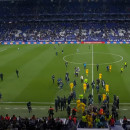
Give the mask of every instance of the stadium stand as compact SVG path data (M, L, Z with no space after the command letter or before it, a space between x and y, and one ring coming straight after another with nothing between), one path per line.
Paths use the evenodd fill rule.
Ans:
M130 41L130 24L129 26L130 14L129 1L122 2L122 0L118 0L118 5L116 1L111 0L102 2L103 1L94 2L94 0L92 2L88 0L89 1L82 0L82 2L78 1L64 1L52 0L38 1L33 0L31 1L16 1L12 2L8 1L1 1L0 8L0 41L35 41L33 42L42 41L53 42L57 41L61 42L74 41L78 42L85 41L119 41L124 42Z
M52 42L57 41L63 42L68 41L113 41L130 41L130 23L128 22L121 22L117 21L113 22L108 22L104 21L106 22L39 22L31 22L27 23L23 22L19 24L20 23L12 23L4 24L6 23L1 24L0 35L0 41L40 41Z

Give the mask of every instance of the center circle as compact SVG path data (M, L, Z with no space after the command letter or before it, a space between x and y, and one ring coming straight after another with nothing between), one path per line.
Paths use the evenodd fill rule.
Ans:
M93 52L93 55L92 55L92 52L87 52L85 53L80 53L70 54L63 57L63 60L66 62L74 64L80 64L87 63L87 65L92 65L92 56L93 56L93 65L100 64L98 65L112 64L120 62L124 59L123 58L121 55L111 53L97 52Z

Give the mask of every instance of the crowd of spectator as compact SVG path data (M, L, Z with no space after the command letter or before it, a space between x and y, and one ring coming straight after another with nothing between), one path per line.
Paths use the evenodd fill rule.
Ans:
M30 118L23 118L19 116L20 117L16 117L14 114L12 117L9 117L8 113L4 118L1 114L0 119L0 130L6 130L4 129L14 130L12 129L19 130L65 130L67 128L71 127L68 121L66 119L66 122L63 122L59 117L54 119L55 118L48 117L38 118L34 116L36 115L34 115Z
M31 2L23 0L24 1L0 1L0 41L103 41L130 40L130 24L129 22L130 18L130 14L129 1L118 0L118 2L115 0L104 1L92 0L81 0L83 1L77 0L73 1L73 0L62 1L56 0L46 0L42 1L42 0L37 1L33 0Z
M38 118L34 115L30 118L28 118L16 117L14 114L11 118L7 113L5 117L1 115L0 118L0 130L6 130L4 129L15 130L53 130L76 130L78 126L78 128L103 128L114 127L116 121L114 117L109 114L109 110L105 112L102 108L97 108L96 106L90 105L87 110L87 111L83 113L82 118L81 120L77 120L76 113L74 116L73 114L67 118L58 118L60 117L54 118L49 116L47 117ZM122 127L125 129L127 129L130 124L130 120L129 122L125 116L124 117L122 123ZM72 110L73 112L73 109Z
M129 41L130 39L130 23L128 22L118 22L120 21L112 22L94 22L90 21L92 22L30 22L24 23L26 22L18 23L7 23L0 24L0 41L51 41L49 42L58 41L99 41Z

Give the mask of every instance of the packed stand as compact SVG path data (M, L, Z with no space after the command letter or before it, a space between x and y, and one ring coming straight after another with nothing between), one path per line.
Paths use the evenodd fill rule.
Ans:
M67 123L67 119L65 123L62 119L58 118L60 117L53 119L55 118L48 117L38 118L34 116L36 115L34 115L30 118L23 118L19 116L20 117L16 117L14 114L12 117L9 117L8 113L4 118L1 114L0 119L0 130L10 129L11 130L11 129L26 130L66 130L66 129L70 130L68 129L73 127L71 126L70 125L68 121Z
M78 42L85 41L129 41L130 39L130 23L128 22L123 22L123 23L118 21L114 22L110 22L106 21L108 22L34 22L24 23L26 22L19 23L15 23L5 24L7 23L0 24L0 41L46 41L50 42L57 41L64 41L62 42L69 41L80 41Z

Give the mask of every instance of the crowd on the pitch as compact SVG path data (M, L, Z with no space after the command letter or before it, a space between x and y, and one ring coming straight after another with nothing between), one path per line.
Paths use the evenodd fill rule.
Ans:
M86 110L82 113L82 118L78 125L78 127L83 128L106 128L109 126L107 125L113 126L118 118L118 111L117 111L119 108L119 100L118 96L114 95L114 99L112 107L110 112L109 104L109 100L108 97L105 101L101 102L103 103L99 102L100 105L95 106L89 101L93 101L93 97L90 93L87 100L86 98L80 99L86 106ZM76 107L71 108L72 104L71 103L74 99L73 94L72 92L68 98L67 98L64 96L63 98L58 96L56 100L55 98L55 112L62 111L66 111L66 113L69 118L69 120L73 121L76 125L78 123L77 120L77 111ZM54 116L54 109L51 108L50 113L50 115Z

